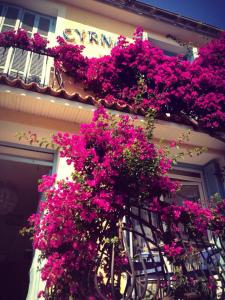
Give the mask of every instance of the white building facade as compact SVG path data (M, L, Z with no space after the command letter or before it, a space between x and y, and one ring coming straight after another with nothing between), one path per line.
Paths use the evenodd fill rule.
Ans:
M0 181L0 270L3 286L3 294L7 292L7 300L24 300L27 295L27 300L34 300L37 292L42 284L37 269L37 254L33 257L32 243L25 239L21 238L18 232L26 223L26 218L37 210L40 196L37 192L37 180L43 175L57 172L59 179L67 176L70 172L63 159L58 157L58 153L50 149L30 145L29 141L19 140L16 136L18 132L26 132L30 131L40 137L49 137L58 131L78 133L80 124L90 122L95 108L91 103L88 93L65 77L64 91L54 84L54 75L53 58L13 48L5 49L0 47L0 164L1 168ZM123 35L131 39L136 27L143 26L145 37L149 38L155 45L163 49L166 55L187 54L191 60L197 53L197 49L219 34L222 30L145 4L138 1L88 0L77 0L53 1L47 0L33 1L9 0L5 2L0 2L0 31L15 30L19 28L25 29L31 35L37 32L48 39L53 47L57 35L64 37L70 43L84 44L86 48L84 52L88 57L98 57L109 53L119 35ZM204 133L194 131L190 126L169 120L156 120L156 127L154 131L154 138L156 142L163 138L168 143L175 139L188 129L193 130L184 147L190 150L197 146L208 147L207 151L201 155L192 157L186 156L170 176L182 182L182 188L178 196L180 201L185 198L195 201L202 201L205 206L215 192L225 196L224 184L220 176L220 170L225 164L225 144L221 141ZM29 274L32 258L33 262L30 275L31 280L28 296ZM115 110L110 110L115 114L120 113Z

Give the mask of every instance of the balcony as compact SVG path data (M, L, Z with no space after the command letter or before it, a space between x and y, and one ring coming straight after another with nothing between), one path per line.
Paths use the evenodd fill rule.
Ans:
M31 91L41 93L55 97L87 104L97 104L93 94L84 90L83 85L74 81L74 79L63 71L57 72L54 66L54 57L47 54L47 51L37 52L30 50L25 50L14 46L6 47L0 47L0 82L9 86L20 88ZM119 111L120 110L124 109L118 106Z
M0 74L6 76L9 80L17 79L21 79L25 83L30 83L34 82L40 86L46 86L51 85L51 72L53 72L53 58L47 55L43 54L39 54L32 51L29 51L17 48L6 48L0 47Z
M12 47L0 47L0 98L1 118L5 121L9 121L6 117L7 113L10 112L10 120L13 122L20 114L24 118L31 116L41 123L44 119L48 118L54 122L61 122L59 128L66 131L70 127L73 131L77 130L77 123L87 123L91 120L93 112L93 104L97 101L78 84L74 83L73 79L65 74L56 74L54 66L54 58L46 54L40 54L33 51L29 51L10 46ZM11 135L9 127L5 126L5 135L8 135L10 142ZM15 133L17 129L12 128Z
M54 67L54 57L47 55L47 51L42 53L38 53L34 51L29 51L12 46L7 48L0 47L0 83L4 83L8 85L50 95L55 97L87 104L95 105L100 103L107 108L122 112L137 113L135 109L128 104L125 104L119 101L109 102L104 99L100 99L96 100L93 92L85 90L83 84L75 81L73 77L62 71L57 72ZM186 125L191 125L191 123L177 115L171 116L164 114L158 118L167 121L173 121L179 123L186 123ZM142 111L137 112L142 115Z

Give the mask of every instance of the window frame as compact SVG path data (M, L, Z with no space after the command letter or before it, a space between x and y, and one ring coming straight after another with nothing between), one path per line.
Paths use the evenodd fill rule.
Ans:
M7 4L0 1L0 5L2 6L2 12L0 15L0 33L3 27L7 11L10 7L18 9L18 15L14 26L8 25L14 30L20 29L23 23L23 19L26 13L34 14L34 24L30 33L33 34L38 32L38 28L41 18L45 18L49 20L49 28L47 36L41 35L41 36L46 38L51 41L53 35L55 31L56 19L55 17L50 16L40 13L34 11L26 8L11 4ZM25 64L23 70L18 70L12 68L14 60L15 49L11 47L8 51L4 66L0 66L2 73L9 74L12 72L17 72L21 75L25 77L32 76L30 73L31 68L32 60L35 54L35 53L28 52L27 55ZM53 60L44 55L42 70L40 77L40 84L48 84L50 77L50 73L52 65Z
M169 38L165 39L166 37L163 39L158 38L155 33L144 32L144 38L151 42L154 46L162 50L165 55L169 57L172 57L180 54L186 57L187 60L192 61L194 58L194 48L192 45L191 49L191 53L189 53L188 47L179 45L179 43L171 40Z
M207 191L206 193L205 182L203 172L201 169L199 169L192 167L186 167L176 166L172 169L175 171L177 170L193 173L199 174L199 177L195 177L187 175L182 175L174 173L172 174L168 174L171 179L179 180L182 183L180 184L188 185L192 185L190 184L196 185L199 187L200 199L199 198L201 205L202 203L203 207L207 207L209 203L208 202Z
M207 207L208 205L208 199L205 187L203 171L202 172L201 167L196 166L189 166L191 167L185 166L178 166L180 165L173 167L173 171L180 170L178 171L183 171L193 173L195 173L199 175L199 177L195 177L187 175L182 175L174 173L170 173L168 174L169 178L181 181L181 183L184 183L184 185L194 185L198 186L199 190L200 198L199 200L203 207ZM129 235L129 247L131 256L131 258L134 252L133 246L134 248L134 237L132 232L130 232ZM210 236L210 232L208 232L208 237L210 241L211 234ZM153 224L155 222L154 226L158 222L153 220L152 219Z

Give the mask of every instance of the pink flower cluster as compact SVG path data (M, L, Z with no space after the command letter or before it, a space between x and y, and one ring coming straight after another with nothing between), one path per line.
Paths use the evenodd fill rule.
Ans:
M56 69L59 71L62 70L67 72L76 80L83 80L85 79L85 75L88 62L88 59L82 55L82 52L84 48L84 46L68 44L64 39L58 36L57 41L58 45L52 48L48 48L47 50L47 54L54 57L55 61L54 61Z
M172 203L161 201L157 198L154 198L149 206L149 211L157 215L157 218L163 222L164 229L160 234L160 238L164 245L163 250L169 261L178 266L182 266L182 263L187 262L188 258L194 254L199 245L206 246L205 241L207 240L209 230L216 240L219 236L222 240L225 236L224 224L225 226L225 200L222 200L217 203L213 203L212 207L207 208L196 202L185 200L182 205L177 205L176 203Z
M224 225L225 221L225 199L224 199L220 201L216 204L216 206L212 208L213 218L211 222L211 226L212 230L218 234L220 234L222 237L223 239L225 236L225 229Z
M213 215L212 210L208 208L204 208L198 203L190 201L184 201L183 204L183 211L188 215L189 215L191 224L197 232L197 234L201 233L202 234L206 233L207 229L209 229L209 225L210 223L213 219Z
M33 36L33 38L31 40L31 47L32 51L39 53L41 53L45 52L46 48L47 48L48 40L42 37L41 36L39 33L35 33Z
M22 29L18 29L17 31L8 31L0 33L0 47L15 47L23 49L23 50L32 51L42 54L47 54L47 47L48 41L44 38L38 33L35 33L31 39L26 31Z
M95 113L91 123L82 125L80 135L70 135L66 133L58 133L54 138L54 142L60 146L60 155L66 159L68 165L73 167L71 178L58 181L56 175L44 176L40 182L39 191L44 192L45 200L40 204L39 212L29 218L30 223L34 229L34 248L41 250L41 257L46 260L40 274L46 283L46 289L39 294L47 300L54 298L64 300L70 296L79 299L99 299L95 287L95 277L99 264L102 270L97 275L99 285L109 300L111 296L111 284L103 278L110 278L110 264L113 244L115 251L115 272L118 276L128 268L128 259L118 241L120 223L123 218L130 215L130 207L149 207L150 212L158 215L158 219L162 221L163 225L158 227L156 233L163 245L163 252L170 262L180 267L188 257L196 250L183 239L184 234L192 242L206 235L208 229L214 234L224 234L225 214L225 201L220 202L213 208L204 208L198 203L186 200L181 207L175 203L169 203L159 200L162 195L167 196L175 192L178 184L171 181L167 175L171 162L162 149L157 149L151 141L143 128L135 126L132 119L127 116L120 116L119 121L107 113L101 106ZM103 257L100 250L104 250Z
M183 202L182 207L181 205L165 203L161 202L155 197L148 209L153 212L158 212L162 221L167 223L171 223L174 230L179 232L179 228L177 226L179 223L184 224L186 228L192 231L196 236L200 234L206 235L208 229L212 228L212 223L214 219L215 211L211 208L205 208L199 203L187 200ZM222 223L225 219L219 218L219 222Z
M111 252L112 242L118 235L118 224L129 211L129 207L133 205L148 205L154 197L158 197L162 194L167 194L174 190L176 185L171 182L166 174L171 165L167 158L162 156L146 136L144 129L135 126L130 118L122 115L117 123L114 118L107 114L104 108L99 108L95 113L92 123L81 125L81 135L73 135L58 133L54 138L54 142L60 146L61 150L60 155L66 159L68 164L73 166L72 179L61 180L56 182L56 176L43 176L38 190L45 193L46 200L41 204L39 213L31 217L30 221L34 228L34 247L42 251L42 257L47 260L42 270L42 279L46 281L46 286L51 292L43 294L46 299L52 299L53 295L58 299L68 299L69 295L81 300L84 294L86 299L90 296L95 297L94 277L101 247L104 247L104 262L111 260ZM119 274L123 271L123 266L127 266L127 259L116 242L115 247L116 256L115 263L115 272ZM110 284L105 285L103 279L99 278L107 295L111 290ZM110 276L108 265L103 263L102 268L106 276Z
M52 174L54 175L45 175L41 178L43 179L39 181L38 191L42 193L43 192L49 189L55 184L56 178L56 174Z
M160 115L162 113L180 114L181 110L188 117L193 117L203 128L224 129L225 115L225 60L224 56L225 46L225 34L223 33L219 39L212 41L201 49L200 48L199 57L192 62L186 61L185 56L180 55L172 57L166 56L163 51L155 47L147 40L143 40L142 36L143 30L138 28L134 35L134 41L129 44L123 36L119 37L117 45L112 49L110 54L99 58L93 58L89 59L82 54L83 46L69 44L61 37L57 38L58 46L51 48L47 48L47 41L37 33L30 39L27 33L20 29L16 32L6 32L0 33L0 46L5 47L17 47L52 56L55 58L55 65L57 69L68 73L76 80L80 80L84 83L85 87L94 93L96 97L106 99L108 103L113 103L128 104L136 113L147 111L150 107L156 109Z
M160 49L156 48L147 40L143 40L140 29L138 30L133 43L128 43L124 38L120 38L117 45L112 49L111 54L103 57L90 59L87 70L86 83L87 87L95 93L97 97L104 98L109 102L113 102L117 101L131 105L135 109L137 113L141 110L146 111L149 107L153 107L160 113L164 113L179 114L181 111L188 116L193 118L202 126L207 128L224 129L225 113L225 84L224 80L225 76L224 71L225 60L223 55L225 46L225 35L223 34L220 39L213 41L200 50L199 57L193 63L185 60L182 56L167 57Z
M170 258L175 258L175 259L181 255L184 251L183 247L178 245L176 242L172 242L172 244L170 245L165 244L164 247L165 254Z

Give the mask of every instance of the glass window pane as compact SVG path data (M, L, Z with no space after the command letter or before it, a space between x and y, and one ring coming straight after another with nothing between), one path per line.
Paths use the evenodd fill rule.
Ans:
M8 7L5 18L4 24L15 26L16 20L18 17L19 11L20 10L14 7Z
M183 204L183 201L187 200L195 202L198 202L200 199L200 194L198 185L187 185L183 184L180 189L173 198L172 200L174 200L176 204L181 205Z
M21 27L26 30L31 32L33 29L35 17L35 15L30 13L26 12L24 15L22 23L22 26Z
M4 6L0 5L0 16L2 16L3 7Z
M177 53L169 51L163 49L163 51L166 56L171 56L169 57L173 56L176 56L177 54Z
M169 174L174 174L178 175L187 176L198 178L201 178L201 174L198 172L196 172L188 170L189 171L185 170L177 169L173 169L169 171Z
M50 20L46 18L40 17L38 28L38 32L42 35L47 36L48 34L49 29L50 25Z
M168 39L168 44L167 42L155 39L150 36L148 36L148 39L153 46L159 48L163 51L165 55L170 56L175 56L179 54L186 54L187 50L187 48L186 46L182 46L177 43L177 45L170 44Z
M5 25L3 25L1 32L12 31L14 30L14 27Z

